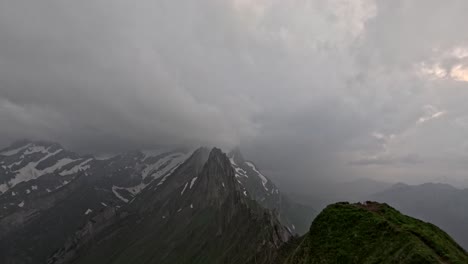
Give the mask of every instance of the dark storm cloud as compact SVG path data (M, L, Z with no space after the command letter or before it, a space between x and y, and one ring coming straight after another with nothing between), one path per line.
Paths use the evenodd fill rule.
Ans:
M166 144L215 145L227 148L238 145L264 169L279 177L293 178L302 183L318 177L332 177L375 176L389 181L426 173L435 177L441 174L450 174L449 161L467 158L465 135L468 129L468 115L465 101L468 91L468 38L458 30L468 22L466 1L382 1L378 0L280 1L248 0L218 1L211 0L195 1L62 1L0 0L0 144L5 145L17 138L37 138L59 141L72 148L87 151L115 151ZM413 165L404 172L395 173L395 163L405 162ZM388 160L367 165L365 161ZM416 163L407 157L419 157ZM439 164L436 171L430 164ZM351 166L356 162L363 166Z
M196 141L223 144L234 144L241 133L252 133L250 114L255 108L248 99L238 96L232 98L221 98L215 87L221 85L217 71L236 63L222 62L210 61L210 52L217 52L214 45L222 45L209 36L203 36L203 26L209 26L209 19L204 17L203 7L194 5L186 10L162 2L153 4L149 2L132 5L121 2L96 2L65 3L58 1L4 3L1 9L1 38L7 40L1 51L2 95L3 119L17 119L17 125L2 131L4 139L21 135L62 139L74 145L84 143L98 148L113 145L127 147L135 144L174 143ZM222 29L213 29L216 36ZM210 47L198 46L206 42ZM31 125L31 119L40 124ZM217 9L211 12L217 14ZM233 65L233 72L237 67Z

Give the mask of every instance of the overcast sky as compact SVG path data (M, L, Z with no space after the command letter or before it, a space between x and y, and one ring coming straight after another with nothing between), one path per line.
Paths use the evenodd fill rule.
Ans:
M229 0L138 0L82 0L78 1L50 0L0 0L0 147L18 138L43 139L57 141L74 150L106 152L168 144L215 145L226 148L238 146L265 171L282 181L303 186L324 178L345 180L363 177L389 181L421 182L435 180L468 185L468 35L465 28L468 23L468 1L464 0Z

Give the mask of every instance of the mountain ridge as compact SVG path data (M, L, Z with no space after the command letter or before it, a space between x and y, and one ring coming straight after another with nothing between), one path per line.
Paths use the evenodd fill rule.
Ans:
M468 249L468 231L465 224L468 223L468 210L466 206L468 203L468 189L458 189L448 184L434 183L429 183L418 185L408 185L399 183L393 186L389 189L375 194L369 197L369 199L388 203L404 213L435 224L447 232L459 243L466 249Z
M37 165L41 164L40 169L47 172L18 182L0 195L0 234L0 261L8 263L20 260L26 263L35 263L51 255L53 251L67 243L66 239L71 237L82 228L86 229L90 222L109 218L109 213L114 220L125 215L148 215L160 213L168 207L162 207L161 202L165 201L167 195L173 192L174 198L184 204L171 210L176 212L183 207L187 208L196 207L194 203L183 200L180 194L185 192L185 197L200 182L193 176L200 173L211 152L208 148L201 148L187 152L169 149L127 152L103 159L87 155L79 155L62 148L60 144L41 141L20 141L0 151L0 165L5 166L16 164L38 170ZM262 194L254 194L258 190L246 188L242 184L242 179L229 173L236 170L227 157L224 161L226 175L234 176L234 188L238 188L242 197L251 197L245 204L251 207L261 200L257 197L268 194L263 188L261 173L257 169L247 168L251 180L257 181L261 187ZM282 223L274 222L281 227L285 218L278 217L290 212L282 210L285 206L267 207L263 204L259 207L272 211L267 218L280 218ZM11 173L19 176L22 166L11 170L7 167L8 173L0 172L0 184L11 181ZM54 224L53 219L60 218L62 214L74 216L67 221ZM42 243L48 240L48 230L55 230L54 243ZM303 220L303 215L293 216L293 221L310 222L312 217ZM292 222L288 220L288 233L295 233ZM34 230L40 222L45 233ZM214 190L210 187L204 190L208 195ZM231 189L226 180L223 184ZM172 174L183 174L175 178ZM273 184L268 178L268 186ZM68 161L78 158L77 162ZM286 204L292 208L295 204ZM42 163L45 156L47 163ZM67 163L60 161L66 159Z
M234 172L227 157L218 149L213 149L201 172L192 178L197 180L187 188L180 189L185 183L180 180L180 188L172 188L169 183L161 185L161 189L168 188L172 189L165 198L161 198L158 204L153 205L154 211L145 210L143 214L130 214L117 221L127 222L124 230L116 231L113 227L106 229L111 233L112 241L104 240L98 243L97 248L91 250L87 255L77 258L77 263L105 263L110 260L114 263L127 263L130 259L126 256L133 256L131 260L140 263L152 263L156 259L161 263L208 263L240 263L248 263L256 259L258 263L268 263L275 258L276 250L291 236L287 230L281 227L279 221L254 201L245 196L235 180ZM72 239L68 246L51 258L49 263L68 263L72 251L87 245L77 245L77 239ZM184 177L184 168L182 167L169 178ZM138 209L133 212L142 212L137 208L141 205L137 202L127 205ZM204 249L190 243L189 240L196 240ZM105 246L110 243L119 245L116 253L115 246ZM138 226L129 224L131 221L139 222ZM258 256L257 252L263 252L263 257ZM243 243L249 237L250 244ZM175 199L179 197L190 197L187 199ZM168 248L164 245L175 245ZM266 245L263 241L270 241ZM145 192L152 191L148 188ZM171 233L166 232L171 229Z
M312 224L309 232L295 249L285 262L285 264L328 263L453 263L468 263L468 253L462 248L448 235L436 226L402 214L386 204L371 202L351 204L346 202L342 202L330 205L319 214Z

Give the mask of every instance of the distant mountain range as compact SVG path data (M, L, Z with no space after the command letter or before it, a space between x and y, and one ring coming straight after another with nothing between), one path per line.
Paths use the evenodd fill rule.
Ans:
M399 210L403 213L422 220L430 222L437 225L449 234L461 245L468 250L468 189L458 189L448 184L436 183L428 183L416 185L410 185L402 183L392 184L369 179L359 179L354 181L330 184L324 184L322 191L315 191L309 194L295 194L291 193L290 196L294 200L320 210L329 204L344 201L354 202L375 201L387 203Z
M370 198L374 194L388 189L394 184L366 178L360 178L355 180L339 182L325 181L319 182L313 185L310 193L290 193L291 198L302 203L307 204L314 207L314 208L321 209L332 203L345 201L354 202L365 201Z
M211 151L204 148L196 150L172 149L162 149L125 153L104 159L91 156L82 156L67 150L57 143L34 141L20 141L0 151L0 263L39 263L44 261L57 249L63 247L66 241L87 227L102 224L106 226L114 222L129 221L144 222L145 215L157 212L153 219L161 225L176 214L183 215L192 222L195 218L206 219L215 215L222 218L224 213L242 211L235 219L246 223L258 221L270 223L278 236L272 244L278 246L291 235L305 233L316 212L312 208L295 203L282 194L272 181L262 174L253 162L245 160L238 149L233 151L227 156L218 150ZM228 177L223 181L210 182L209 186L197 187L202 181L202 172L205 177L217 178ZM219 207L212 208L211 200L220 203L226 199L226 204L217 204L224 209L219 211ZM211 211L188 216L183 212L186 208L192 213L206 210ZM212 192L221 191L230 197L221 196ZM205 165L214 166L213 171L206 171ZM217 233L207 234L215 238ZM155 233L163 234L161 229Z
M389 203L397 209L404 213L423 220L437 225L449 234L466 249L468 249L468 189L461 190L446 184L428 183L420 185L408 185L399 183L386 190L370 196L369 199Z
M34 141L20 141L0 151L0 263L12 264L25 263L126 263L190 264L231 263L276 263L280 264L307 263L417 263L467 263L467 253L446 234L435 226L403 215L387 205L370 202L362 204L339 203L329 206L309 226L317 212L312 208L293 201L280 190L252 161L246 160L237 148L227 154L216 148L180 149L161 149L129 152L105 158L78 154L67 150L57 143ZM463 216L466 192L444 185L411 186L399 184L371 196L377 200L388 200L409 214L441 225L463 243L464 232L455 233L467 221ZM342 195L359 194L362 186L355 184ZM383 188L383 184L372 182L373 190Z

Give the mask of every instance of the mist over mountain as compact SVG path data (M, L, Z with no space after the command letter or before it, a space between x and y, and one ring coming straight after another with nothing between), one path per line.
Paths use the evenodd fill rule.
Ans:
M369 199L385 202L390 204L403 213L407 214L422 220L431 222L441 228L449 234L462 246L468 250L468 231L465 224L468 223L468 209L465 207L468 202L468 189L461 190L449 185L445 184L428 183L414 186L399 183L393 186L389 189L372 195Z
M316 208L321 209L325 208L328 204L344 201L354 202L367 201L375 194L389 189L394 184L370 179L362 178L356 180L345 182L322 182L310 187L310 192L301 192L297 191L290 194L292 198L303 203L308 204Z
M136 232L147 234L150 228L161 245L160 255L151 257L150 261L162 261L163 255L170 253L163 248L169 244L176 243L171 257L164 257L168 263L173 263L175 257L182 253L177 248L184 246L176 241L183 240L189 244L202 239L191 236L177 238L165 231L180 228L181 236L200 231L200 224L207 233L205 239L219 237L227 245L235 239L219 230L226 228L234 236L240 248L244 239L271 225L272 230L265 230L265 234L258 233L259 247L265 247L264 239L271 240L271 256L264 261L274 257L277 249L293 235L305 233L317 212L312 208L292 201L266 176L262 174L253 161L246 161L238 148L227 155L216 149L199 148L194 150L174 149L158 149L125 153L103 159L92 156L82 156L63 148L60 144L42 141L30 141L22 140L0 151L1 172L0 177L0 250L3 263L32 263L43 262L50 257L57 263L65 263L79 256L77 250L88 247L87 243L102 231L114 236L116 224L129 230L121 231L125 241L130 242L130 236ZM258 254L259 248L253 247L251 253L245 252L245 262ZM218 256L219 260L233 258L238 250ZM202 249L192 248L192 253L185 254L186 262ZM212 222L210 226L204 226L206 220L219 218L221 222ZM246 226L243 235L238 228L240 224ZM218 244L210 239L214 251ZM133 239L151 239L141 235ZM63 246L65 251L52 254ZM216 258L207 253L206 259ZM155 247L156 240L147 246ZM151 250L139 247L142 252ZM133 230L136 225L141 231ZM240 255L233 259L243 259ZM114 254L110 252L104 258Z
M468 144L468 35L462 30L468 23L468 0L224 0L138 0L84 0L78 1L46 0L0 0L0 264L153 263L183 264L256 263L290 264L295 263L466 263L467 236Z
M312 263L308 251L323 250L312 245L323 240L324 225L337 225L336 229L345 228L337 219L345 220L348 209L344 208L334 211L328 207L314 220L318 211L293 197L283 194L273 181L263 174L253 161L247 161L238 147L227 154L216 148L176 149L157 149L124 153L108 157L82 156L65 149L58 143L22 140L0 151L1 174L0 215L0 254L2 263L217 263ZM419 187L422 191L407 190L410 186L399 184L375 195L375 199L391 201L394 191L399 199L405 199L405 193L411 193L414 206L425 204L428 209L414 210L409 202L402 210L429 222L437 223L463 245L463 232L455 233L465 220L462 209L464 192L442 199L432 200L426 196L441 197L455 189L448 185L425 184ZM437 260L442 252L452 252L442 258L458 261L468 256L449 236L437 229L429 232L422 227L409 232L419 232L428 239L434 239L434 246L427 247L427 253L414 255L414 249L403 251L397 254L381 255L379 247L371 249L382 258L399 258ZM357 197L364 194L361 187L385 188L382 183L362 179L348 184L348 192L342 193L340 197ZM372 202L363 207L375 214L389 214L389 224L398 213ZM419 246L417 241L409 245L399 243L406 235L397 233L387 243L392 243L394 250ZM368 227L363 236L385 235L386 229ZM356 250L349 248L337 258L361 258ZM348 225L357 220L361 226L371 220L350 218ZM325 241L332 247L341 247L332 237ZM461 207L443 211L455 200ZM376 243L365 239L360 242L370 246ZM450 217L451 223L443 217L433 217L442 214ZM337 230L336 236L346 236ZM400 206L397 200L390 203ZM323 217L331 220L325 224Z
M195 3L164 0L131 2L125 1L79 1L66 5L56 0L47 0L47 5L33 0L11 1L1 0L0 5L0 34L3 40L0 49L0 147L22 138L41 139L58 142L79 153L112 153L165 146L216 146L228 150L238 146L277 182L290 189L303 192L325 180L349 182L363 177L385 182L419 184L446 177L446 183L467 189L466 144L467 114L466 99L468 38L457 29L468 22L465 12L468 4L461 0L445 2L430 0L403 1L359 0L354 1L318 0L297 1L203 0Z

